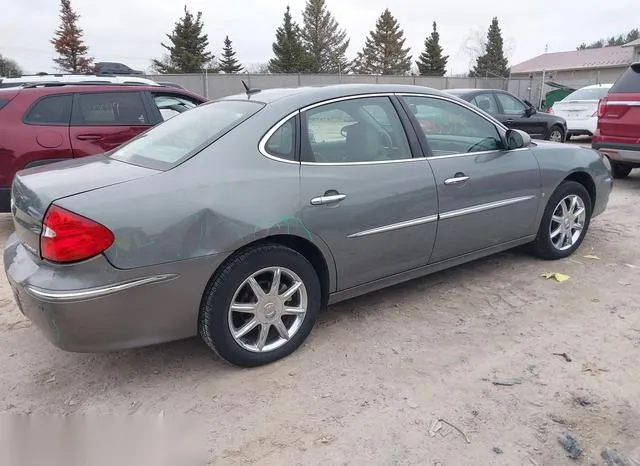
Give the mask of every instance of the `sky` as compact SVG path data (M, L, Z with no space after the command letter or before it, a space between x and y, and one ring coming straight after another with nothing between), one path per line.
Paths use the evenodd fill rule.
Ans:
M437 21L442 45L449 58L448 74L467 73L473 60L470 52L479 37L485 36L492 17L498 17L505 42L505 53L513 65L543 53L548 45L549 52L572 50L582 42L591 42L607 36L621 34L640 26L636 0L531 0L527 1L485 0L412 1L398 0L326 0L329 9L351 38L347 58L353 58L362 48L367 35L384 9L388 7L399 22L415 60L423 50L425 37L431 32L433 20ZM164 0L72 0L72 7L81 15L80 22L90 54L97 61L115 61L124 63L135 69L150 70L150 59L162 57L164 50L160 44L172 30L175 22L183 13L184 4L193 12L202 11L205 30L209 37L211 51L219 57L225 35L229 35L240 61L251 69L271 59L276 27L281 25L286 5L290 5L295 20L301 24L305 0ZM59 23L59 2L55 0L0 0L0 54L13 59L28 73L56 71L52 60L56 54L50 41Z

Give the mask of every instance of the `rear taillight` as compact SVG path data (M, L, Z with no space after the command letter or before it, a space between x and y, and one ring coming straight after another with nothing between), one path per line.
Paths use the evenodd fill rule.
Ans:
M547 114L548 113L553 115L554 113L553 108L548 108L547 110Z
M606 99L601 99L598 104L597 116L600 118L601 118L605 115L606 111L606 107L607 107L606 103Z
M43 259L61 263L75 262L85 260L100 254L112 245L114 241L114 235L109 229L91 220L54 205L48 209L44 220L40 243L41 255Z

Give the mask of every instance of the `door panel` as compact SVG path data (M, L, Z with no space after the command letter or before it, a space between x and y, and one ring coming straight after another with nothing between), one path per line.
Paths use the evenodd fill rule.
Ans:
M535 114L531 115L526 114L527 106L521 101L510 94L499 92L494 92L501 108L501 116L499 120L508 127L524 131L532 136L537 137L543 136L547 125L535 117Z
M434 173L438 189L440 217L438 228L438 233L431 262L436 262L518 239L535 233L537 229L536 219L539 205L540 182L538 165L529 149L508 152L498 151L450 157L436 157L429 160ZM469 179L459 183L446 184L447 180L454 179L458 173Z
M149 118L140 92L84 93L77 94L74 102L70 135L74 158L107 152L114 149L150 128Z
M537 227L535 223L539 203L540 177L538 165L530 150L502 151L502 135L492 122L469 108L447 99L428 97L403 97L408 106L415 109L414 116L431 114L430 130L425 130L426 124L421 124L433 156L428 158L435 177L439 202L439 219L437 236L430 262L436 262L511 241L535 233Z
M432 173L426 158L412 158L404 128L388 97L370 97L336 102L302 112L302 134L301 195L305 206L302 210L303 222L310 231L322 239L332 251L336 265L338 289L342 290L411 269L426 265L432 250L437 228L437 195ZM380 112L385 114L387 118L380 118Z

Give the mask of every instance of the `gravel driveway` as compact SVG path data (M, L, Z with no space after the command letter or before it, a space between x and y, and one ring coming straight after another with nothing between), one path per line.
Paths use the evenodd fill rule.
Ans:
M17 310L3 275L0 284L0 412L19 414L164 414L166 420L181 414L201 436L196 456L206 455L211 464L328 464L555 465L572 463L556 437L568 432L583 446L583 464L604 464L599 454L606 447L640 458L640 399L640 290L640 246L640 173L628 179L617 181L608 210L594 222L582 247L572 259L551 263L536 260L518 249L331 307L305 344L289 358L269 366L251 370L235 369L217 360L198 339L131 351L95 355L67 353L53 348ZM563 284L540 277L547 272L561 272L572 277ZM0 216L0 237L3 241L11 232L10 216Z

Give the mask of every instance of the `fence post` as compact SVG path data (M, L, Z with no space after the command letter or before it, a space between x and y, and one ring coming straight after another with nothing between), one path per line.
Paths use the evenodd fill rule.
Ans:
M301 76L299 71L297 74L297 86L300 87L301 87Z
M251 75L249 72L247 75L247 85L251 90Z
M477 83L478 79L477 77L474 77L474 88L477 88L478 87Z
M445 76L444 78L445 82L445 86L444 89L449 89L449 78Z
M415 73L413 76L412 74L412 79L414 87L416 84L416 78Z

